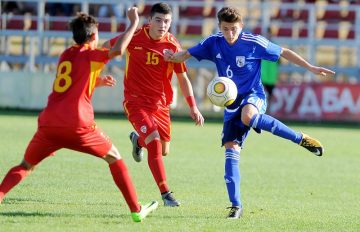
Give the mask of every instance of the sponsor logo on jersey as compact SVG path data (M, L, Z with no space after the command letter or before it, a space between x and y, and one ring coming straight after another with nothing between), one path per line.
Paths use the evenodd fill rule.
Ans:
M245 64L245 56L236 56L236 63L238 67L243 67Z
M217 59L222 59L221 55L220 54L219 52L216 56Z
M136 47L135 45L134 50L142 50L144 48L137 46Z

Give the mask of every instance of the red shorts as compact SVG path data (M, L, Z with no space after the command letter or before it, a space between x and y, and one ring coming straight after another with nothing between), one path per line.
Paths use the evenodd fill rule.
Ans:
M155 109L144 107L144 105L125 101L124 106L125 111L129 120L139 135L144 141L147 136L156 130L159 132L161 140L169 142L171 138L171 131L170 110L170 106L159 106Z
M25 161L33 165L37 164L47 157L54 154L54 152L62 148L65 148L93 155L99 157L104 157L108 153L112 146L112 143L109 137L104 134L101 129L95 126L79 128L44 127L39 127L29 144L26 150L24 157Z

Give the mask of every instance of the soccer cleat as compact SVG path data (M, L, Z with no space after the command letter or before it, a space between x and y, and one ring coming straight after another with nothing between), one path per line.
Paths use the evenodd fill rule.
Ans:
M227 219L237 219L241 217L243 212L243 211L242 207L238 206L231 206L233 207L229 207L226 209L230 209L229 213L227 217Z
M160 195L162 195L162 199L164 202L164 206L173 207L175 207L180 206L180 202L177 201L174 197L172 193L172 192L169 191L163 194Z
M132 212L131 215L134 222L140 222L146 218L148 214L155 210L158 206L158 202L157 201L153 201L145 205L142 205L141 208L140 212Z
M132 155L133 157L136 162L141 162L143 158L143 151L142 147L138 145L138 143L139 135L134 131L130 133L129 137L133 146L132 153Z
M320 142L317 140L313 138L312 138L308 135L303 133L302 135L302 139L299 145L305 148L311 152L315 155L318 156L322 156L324 149Z

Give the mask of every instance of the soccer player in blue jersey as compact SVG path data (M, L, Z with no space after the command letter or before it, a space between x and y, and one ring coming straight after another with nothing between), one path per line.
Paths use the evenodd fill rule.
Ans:
M217 14L220 32L204 39L197 45L187 50L175 53L168 51L165 57L166 60L174 62L182 62L192 56L199 60L205 59L212 61L216 64L218 75L230 78L236 83L238 90L238 96L233 104L225 108L224 113L224 122L222 136L222 145L225 146L225 180L229 197L232 204L227 218L232 219L239 218L242 214L243 210L240 198L240 178L239 161L241 148L251 128L259 133L264 130L300 145L316 155L321 156L324 150L319 141L305 134L295 131L271 116L265 114L267 105L266 98L263 86L261 82L261 60L277 61L281 56L293 63L303 67L315 74L324 76L329 75L333 75L336 73L325 68L312 65L297 54L289 49L278 46L262 36L244 32L242 31L243 23L241 15L236 8L230 7L224 7Z

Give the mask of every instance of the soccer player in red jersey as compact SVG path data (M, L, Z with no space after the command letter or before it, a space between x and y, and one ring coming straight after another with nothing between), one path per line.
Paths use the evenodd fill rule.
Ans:
M179 206L180 204L174 197L170 190L166 181L165 169L162 158L169 153L170 135L171 124L170 117L170 107L173 97L173 93L171 82L173 72L175 72L182 92L186 99L190 109L190 115L197 125L203 125L204 119L196 105L191 84L187 76L185 63L175 64L165 61L163 57L166 50L178 51L182 48L174 36L168 32L172 18L172 11L169 5L165 3L158 3L153 5L150 12L149 23L136 31L127 48L126 57L126 65L124 83L124 100L123 105L128 118L137 132L131 132L130 137L133 144L133 155L135 160L140 162L142 158L142 151L141 147L145 147L148 151L148 165L161 193L165 206ZM118 37L117 36L102 46L109 48L113 46Z
M18 184L44 159L54 154L58 149L65 148L86 153L104 159L109 165L110 171L116 184L123 195L130 209L132 218L136 222L142 221L150 212L156 209L159 204L155 201L143 206L139 205L135 189L133 185L126 166L117 149L112 143L109 137L104 134L101 129L96 126L94 119L94 114L91 99L95 87L102 86L111 86L115 85L115 79L110 76L100 77L99 75L104 66L111 58L123 54L137 27L139 20L136 6L128 9L128 17L131 23L129 27L111 49L97 49L98 39L98 24L95 18L84 13L80 13L70 23L76 45L70 47L61 54L58 64L56 76L53 86L53 91L49 96L47 106L40 114L38 120L38 128L27 148L21 164L11 168L4 178L0 186L0 203L10 190Z

